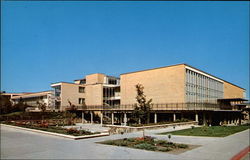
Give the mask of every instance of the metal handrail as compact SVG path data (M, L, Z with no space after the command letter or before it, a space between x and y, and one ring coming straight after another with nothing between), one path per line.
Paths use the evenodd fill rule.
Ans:
M224 106L222 107L221 105L213 103L160 103L156 104L152 104L151 106L151 110L153 111L168 110L222 110L226 107ZM126 104L128 105L110 106L98 105L80 106L75 106L80 110L108 110L112 111L112 110L116 111L123 110L134 110L134 108L135 104ZM233 108L233 107L229 105L227 106L228 110L232 110Z

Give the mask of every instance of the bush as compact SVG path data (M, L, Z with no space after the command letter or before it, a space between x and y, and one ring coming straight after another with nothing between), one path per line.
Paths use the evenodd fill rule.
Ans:
M167 141L165 140L157 140L155 143L159 145L162 145L167 144Z
M177 147L180 148L184 148L184 149L189 147L187 146L189 145L183 144L178 144Z
M134 145L135 148L142 149L155 151L156 149L156 147L150 144L146 143L142 143L140 144Z
M109 145L114 145L114 141L112 140L106 140L108 141L104 141L103 143Z
M127 141L130 142L135 142L135 138L127 138Z
M68 130L67 128L67 133L70 134L79 134L79 131L77 129L73 128L69 128Z
M166 147L162 148L164 147L160 148L159 147L158 151L165 152L171 151L173 149L169 147Z

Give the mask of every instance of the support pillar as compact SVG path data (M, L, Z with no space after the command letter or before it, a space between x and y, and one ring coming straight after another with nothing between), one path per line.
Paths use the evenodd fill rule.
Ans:
M103 124L103 113L101 111L100 118L100 123L102 127Z
M174 112L173 116L173 120L175 123L176 119L176 114Z
M93 112L90 112L91 120L91 124L93 124Z
M114 113L112 111L111 116L111 124L114 125Z
M127 124L127 115L128 114L124 113L124 123L125 127Z
M139 117L139 124L141 124L141 119Z
M82 123L84 123L84 112L82 112Z
M157 123L157 113L154 113L154 123Z
M195 121L198 122L199 121L198 118L198 113L196 113L195 116Z

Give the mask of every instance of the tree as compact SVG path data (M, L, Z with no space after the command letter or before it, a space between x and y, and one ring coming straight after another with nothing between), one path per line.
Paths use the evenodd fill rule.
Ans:
M73 104L72 104L70 100L68 100L69 106L69 111L76 111L77 109L77 107Z
M38 101L37 102L39 110L40 108L42 112L45 112L46 110L46 104L44 103L42 103Z
M152 99L151 99L147 101L146 99L146 95L145 95L143 90L144 88L142 84L138 84L134 87L136 87L137 94L136 98L137 104L136 103L134 107L133 116L134 120L138 123L140 120L142 124L144 124L149 123L150 119L150 115L151 105Z
M1 94L5 92L4 91L0 93L0 113L3 114L11 112L12 108L12 104L9 97L4 96Z

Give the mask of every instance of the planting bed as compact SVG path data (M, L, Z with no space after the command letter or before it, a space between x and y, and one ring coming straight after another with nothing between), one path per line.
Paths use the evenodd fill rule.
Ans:
M152 137L148 136L144 137L132 138L128 138L113 140L109 140L101 142L97 142L97 143L109 145L121 146L133 148L146 150L153 151L168 152L177 153L183 152L190 149L194 148L194 146L190 147L192 146L185 144L179 144L164 140L158 140ZM178 150L180 151L177 151Z

